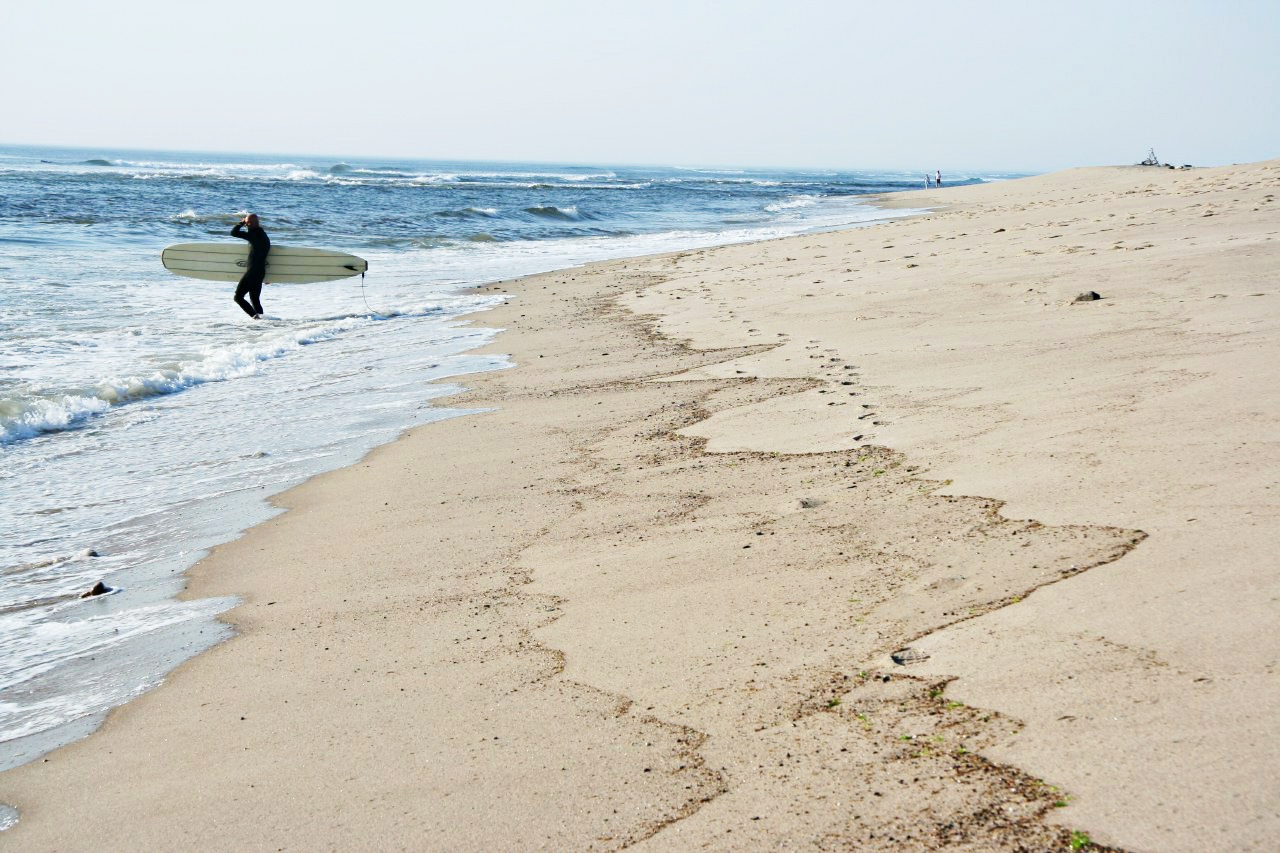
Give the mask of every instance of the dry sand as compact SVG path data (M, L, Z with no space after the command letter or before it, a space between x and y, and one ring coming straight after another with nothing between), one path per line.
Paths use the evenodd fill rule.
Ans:
M239 594L238 637L179 668L162 688L113 713L99 734L0 778L0 796L23 812L0 845L15 849L649 849L1068 849L1073 829L1114 847L1155 850L1269 849L1280 839L1278 498L1280 386L1269 373L1280 355L1280 162L1206 170L1086 169L1004 184L904 194L891 203L943 206L935 214L858 230L599 265L513 282L514 302L477 320L507 327L494 349L513 353L518 368L471 379L472 391L448 403L493 410L429 426L282 497L289 511L218 550L192 571L191 595ZM1104 299L1072 303L1086 289Z

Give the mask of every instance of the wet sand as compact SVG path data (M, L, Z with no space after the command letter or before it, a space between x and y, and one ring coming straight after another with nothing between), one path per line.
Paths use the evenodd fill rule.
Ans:
M1206 170L1086 169L1001 184L899 194L888 203L939 208L931 215L855 230L597 265L508 283L513 301L477 321L506 328L492 349L513 354L515 369L471 378L471 391L447 404L491 411L423 427L352 467L313 479L278 500L291 510L217 550L192 571L191 596L238 594L237 638L180 667L162 688L114 712L97 735L0 777L0 793L23 817L0 841L17 849L612 848L1067 849L1073 832L1128 850L1264 848L1280 836L1277 530L1280 298L1280 162Z

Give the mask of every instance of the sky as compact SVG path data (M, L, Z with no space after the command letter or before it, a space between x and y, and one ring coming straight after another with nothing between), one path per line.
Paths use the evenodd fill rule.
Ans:
M0 30L0 144L607 164L1034 171L1139 161L1151 147L1167 163L1212 165L1280 158L1280 2L1273 0L1160 0L952 2L833 0L525 1L360 0L346 3L284 0L217 4L148 0L44 0L6 5Z

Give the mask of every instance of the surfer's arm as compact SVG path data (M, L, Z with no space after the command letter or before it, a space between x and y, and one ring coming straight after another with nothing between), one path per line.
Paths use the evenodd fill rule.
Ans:
M244 222L237 222L231 231L232 236L248 240L248 236L243 232Z

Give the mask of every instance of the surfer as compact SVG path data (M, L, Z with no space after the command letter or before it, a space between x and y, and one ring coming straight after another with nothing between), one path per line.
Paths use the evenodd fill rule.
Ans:
M261 318L263 312L260 296L266 272L266 261L271 245L269 237L259 223L257 214L250 213L234 226L231 235L248 241L250 245L247 271L240 279L233 300L250 316L255 319ZM248 295L249 301L244 298Z

